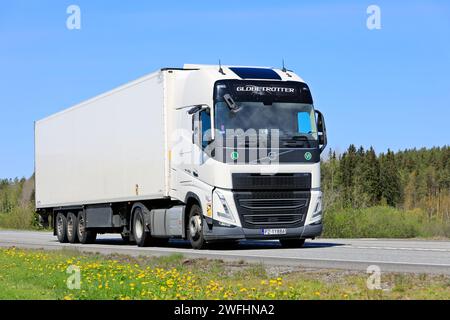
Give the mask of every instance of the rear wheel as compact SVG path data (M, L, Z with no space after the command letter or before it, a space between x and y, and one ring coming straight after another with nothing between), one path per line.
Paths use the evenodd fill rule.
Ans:
M135 209L133 217L133 235L137 245L140 247L145 247L150 245L150 239L151 241L150 233L145 231L145 224L144 215L141 208L140 209L139 207Z
M62 243L66 243L68 242L67 231L67 220L66 216L62 213L58 213L56 217L56 222L55 220L56 226L56 234L59 242Z
M78 235L77 231L78 227L78 218L74 213L70 212L67 216L67 237L69 242L72 243L77 243L78 241Z
M206 248L206 241L203 234L203 225L202 212L200 206L194 204L191 208L188 221L187 232L188 238L191 244L194 249L202 249Z
M86 227L86 221L85 216L83 212L79 212L78 217L78 222L77 233L79 240L82 244L89 244L94 243L96 239L97 233L91 230L87 230Z
M283 247L288 248L300 248L304 246L305 240L306 239L280 239L280 242Z

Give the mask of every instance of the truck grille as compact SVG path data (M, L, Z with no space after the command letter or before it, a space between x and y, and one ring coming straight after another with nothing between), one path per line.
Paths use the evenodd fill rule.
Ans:
M243 227L248 228L278 228L282 227L289 228L303 226L310 199L310 193L305 191L241 191L239 192L234 192L234 196L236 205Z
M265 175L258 174L238 173L233 173L232 176L233 190L301 190L307 191L311 189L311 173L300 173Z

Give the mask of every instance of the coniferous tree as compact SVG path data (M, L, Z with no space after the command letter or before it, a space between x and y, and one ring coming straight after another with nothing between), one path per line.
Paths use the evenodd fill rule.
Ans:
M346 206L351 206L353 202L353 195L354 177L356 165L356 148L352 143L346 151L342 156L340 163L340 179L342 187L342 191L343 205Z
M378 204L381 199L380 176L380 165L373 147L369 147L371 148L365 153L366 170L364 173L364 177L363 179L366 193L369 195L369 205L373 206Z
M393 152L388 149L387 154L381 157L380 166L380 173L381 195L385 199L387 204L391 206L395 206L399 203L400 197L400 184L399 175L394 156Z

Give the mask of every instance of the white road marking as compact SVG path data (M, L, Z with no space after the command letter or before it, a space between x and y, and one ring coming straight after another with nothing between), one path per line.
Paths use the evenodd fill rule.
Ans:
M450 254L450 249L427 248L421 248L401 247L390 247L370 246L360 246L348 245L344 245L340 247L343 248L347 248L366 249L370 249L389 250L397 250L416 251L425 251L444 252L449 252Z

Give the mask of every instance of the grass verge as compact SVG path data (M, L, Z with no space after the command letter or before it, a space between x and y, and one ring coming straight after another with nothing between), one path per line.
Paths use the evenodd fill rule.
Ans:
M450 299L450 277L446 276L382 274L382 290L369 290L366 285L367 274L360 272L348 272L332 270L309 270L284 267L266 267L259 265L240 263L227 263L217 260L206 260L202 259L188 260L179 255L156 258L133 258L121 255L105 256L67 251L40 251L9 248L0 250L0 299L221 299L412 299ZM70 265L80 269L80 289L70 290L67 284L76 279L75 273L68 272Z

